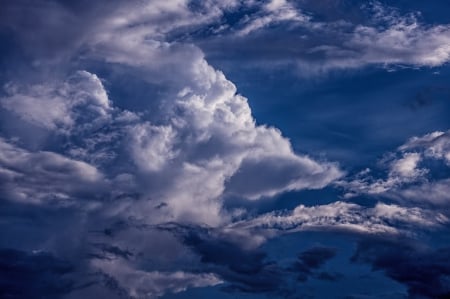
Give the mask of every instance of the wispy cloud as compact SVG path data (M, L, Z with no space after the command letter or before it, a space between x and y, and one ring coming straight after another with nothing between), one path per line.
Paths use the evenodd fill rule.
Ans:
M292 232L317 230L322 231L345 231L353 233L370 234L407 234L412 233L418 228L429 228L438 227L448 222L448 218L441 214L417 208L410 208L380 203L377 204L373 207L366 207L351 203L339 202L335 202L327 205L321 205L308 207L303 205L298 206L293 211L278 213L274 212L261 215L253 219L240 222L233 224L233 228L245 229L278 230L283 233Z
M420 137L414 137L409 140L398 148L397 152L391 154L381 161L382 165L388 165L388 169L387 178L379 178L372 176L370 168L359 173L352 179L339 182L338 185L342 186L346 191L346 197L350 197L367 194L370 195L379 195L405 202L413 202L417 204L447 206L449 202L448 189L449 191L449 179L447 175L433 176L437 173L448 171L449 163L449 133L437 131Z

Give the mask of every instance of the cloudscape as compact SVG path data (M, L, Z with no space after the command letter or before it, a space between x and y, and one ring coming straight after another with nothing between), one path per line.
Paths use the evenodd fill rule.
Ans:
M450 298L450 26L449 1L263 0L112 0L0 0L0 299L57 298L135 299L232 298L353 298Z

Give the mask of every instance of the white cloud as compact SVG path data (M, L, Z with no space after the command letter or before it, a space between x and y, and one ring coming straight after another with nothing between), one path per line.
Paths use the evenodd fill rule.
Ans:
M122 260L113 260L109 261L103 260L95 260L93 263L95 268L99 269L106 274L116 280L118 284L115 286L116 290L125 290L126 294L133 298L157 298L165 294L166 292L177 293L184 291L188 288L214 286L223 283L215 274L209 273L202 273L198 274L180 271L171 272L149 271L134 269Z
M303 14L289 2L285 0L272 0L262 5L261 11L256 16L250 17L243 22L243 28L240 29L235 33L239 36L244 36L256 31L263 29L264 27L283 22L292 21L290 22L306 23L310 19L305 15Z
M309 207L302 205L296 207L293 211L281 213L277 213L273 212L259 216L253 219L235 223L232 226L237 229L255 230L280 230L284 232L308 231L312 230L331 231L346 231L355 233L370 234L409 234L419 227L426 228L438 227L448 222L448 218L442 214L416 208L410 208L380 203L371 208L362 206L356 204L343 202L335 202L330 204Z
M172 158L176 156L176 153L172 152L176 136L171 126L153 126L147 122L146 123L138 124L130 129L131 141L130 149L135 163L137 167L145 171L158 171L165 165L170 162Z
M407 143L400 147L401 150L416 150L423 151L425 157L444 160L450 166L450 131L445 132L435 131L437 132L430 133L420 137L414 137L410 139Z
M450 179L447 178L433 182L425 183L421 184L417 186L413 186L408 188L397 190L390 195L390 196L399 200L410 202L430 204L440 207L448 207L450 204Z
M421 161L421 155L417 153L406 153L402 158L393 162L391 166L391 170L390 173L398 175L402 177L415 177L419 175L420 175L420 171L418 171L417 167L419 162Z
M446 207L450 204L450 179L448 175L447 176L421 183L416 186L394 190L390 196L403 201L411 201L425 204L430 203L434 205ZM399 149L406 152L408 151L421 153L424 158L433 161L441 162L441 166L447 173L450 166L450 131L444 132L437 131L418 137L414 137L409 140L403 145Z
M370 170L363 171L356 175L352 180L339 182L338 185L343 186L347 192L345 196L350 197L363 194L371 194L369 195L381 194L387 197L407 202L410 201L427 205L432 204L442 206L448 205L450 201L449 193L450 187L448 176L436 178L433 178L433 173L438 173L450 166L450 133L437 131L418 137L414 137L410 139L404 144L399 147L396 153L391 154L391 158L384 162L388 162L388 173L386 179L376 178L370 175ZM434 171L436 167L443 168L440 170ZM423 163L423 167L419 168L419 163ZM400 154L402 158L394 158Z
M208 215L208 221L218 213L220 205L216 200L224 193L231 193L250 198L273 195L284 191L323 187L341 175L336 166L328 163L319 163L307 157L297 155L293 152L288 140L277 130L263 126L256 126L246 99L236 93L236 88L224 75L207 64L196 48L164 45L168 50L165 56L174 58L168 60L168 66L159 66L153 71L153 65L144 70L151 81L157 71L160 79L168 82L174 93L162 101L162 110L164 121L160 122L158 132L166 132L162 142L158 142L157 149L148 142L144 147L131 143L133 155L141 169L153 164L142 164L144 156L161 166L166 165L161 171L170 173L170 187L161 195L164 201L174 208L179 216L184 214L187 207L195 203L198 220ZM166 71L175 63L181 71L175 77ZM252 182L244 188L237 188L238 184L245 185L242 180ZM211 213L204 214L201 209L208 206ZM153 46L145 52L152 56ZM163 55L158 48L156 55ZM160 164L158 156L165 162ZM148 47L144 41L141 47ZM148 132L154 136L148 139L156 138L154 133ZM133 128L130 132L134 133L137 128ZM182 51L183 57L178 57ZM245 172L245 177L240 176ZM281 172L285 177L280 177Z
M442 65L448 62L450 58L450 25L439 25L431 26L423 24L413 15L402 16L392 13L388 8L384 8L373 18L373 22L368 24L336 24L332 27L329 23L317 26L324 35L330 36L331 40L328 40L326 45L316 45L307 53L313 53L320 56L322 60L320 66L300 59L299 66L310 68L311 70L318 69L324 70L346 68L359 68L369 65L380 65L386 67L401 65L407 65L417 67L433 67Z
M197 1L179 0L167 2L153 1L145 2L133 0L104 7L94 5L100 15L94 14L81 15L88 20L77 20L77 16L60 5L47 5L48 14L55 17L51 21L39 20L34 27L23 24L14 24L13 28L20 31L27 41L35 43L44 52L52 53L58 48L64 56L77 55L80 48L96 45L95 51L99 58L109 60L114 56L115 61L137 59L142 64L141 57L148 57L145 47L140 47L143 39L149 44L155 41L172 43L187 41L207 47L210 41L217 42L219 55L229 55L233 53L248 53L248 61L262 59L265 63L255 64L261 67L288 63L297 65L303 75L335 69L359 68L371 65L390 67L397 65L407 65L415 67L433 67L445 64L450 58L450 24L427 25L421 21L419 12L401 14L394 8L372 1L355 8L346 17L344 5L334 4L333 8L344 11L320 11L331 7L324 5L316 5L316 10L306 12L309 3L281 0L273 0L264 2L231 0L223 1ZM20 14L32 18L33 8L25 10L10 4L6 8L9 16ZM55 39L60 39L67 34L66 44L50 49L47 44L56 44ZM227 13L233 13L236 18L239 11L244 12L237 21L227 24ZM321 20L321 16L332 13L340 17L327 22ZM154 57L153 63L157 64L162 57ZM281 26L285 29L281 32L273 32ZM37 59L34 63L41 64L46 61ZM114 54L106 45L115 47ZM126 56L133 49L133 57ZM161 43L155 43L155 47L161 47ZM40 40L35 39L37 35L42 36ZM49 61L58 59L50 56ZM69 26L80 30L67 29ZM266 42L271 37L271 43Z
M120 38L112 39L94 39L87 54L96 59L103 59L109 62L124 65L141 73L144 80L167 88L167 94L162 98L152 99L159 102L159 109L149 112L147 122L126 128L132 141L128 144L134 162L140 170L154 172L146 174L149 182L146 190L151 198L167 204L172 216L179 219L203 221L212 225L224 217L221 213L221 197L226 193L254 199L291 190L322 188L342 175L336 165L324 162L317 162L308 157L295 154L288 140L276 129L255 125L247 99L237 94L235 85L226 79L223 73L212 68L206 61L202 52L196 46L164 42L154 39L152 29L136 28L125 22L119 26L108 28L106 33Z
M370 24L357 24L349 34L342 33L342 46L337 45L340 50L349 50L347 55L333 49L327 51L327 55L330 60L330 66L345 67L353 68L373 64L383 65L387 66L401 64L401 65L426 66L432 67L442 65L450 60L450 25L425 25L419 21L419 13L412 13L401 15L391 7L385 6L375 0L367 7L373 14ZM346 29L347 24L340 29Z
M362 49L361 64L403 64L419 66L438 66L447 62L450 57L450 27L445 25L428 28L416 22L409 24L401 21L384 30L379 30L373 27L362 26L358 26L355 30L354 34L348 44L353 49Z
M97 76L85 71L80 71L63 83L58 82L47 84L37 84L29 86L25 86L14 83L10 83L5 86L5 91L9 95L0 99L0 105L16 114L24 120L38 126L51 130L57 130L65 134L74 129L79 130L81 125L87 127L104 121L108 114L110 109L108 98L101 82ZM85 120L78 121L81 117Z
M159 41L152 26L136 26L136 22L141 22L141 12L132 10L139 16L125 10L119 22L116 14L106 20L86 43L83 58L122 66L118 71L134 74L138 73L143 81L155 85L166 91L162 95L150 94L140 100L144 103L149 101L149 111L124 111L111 103L101 82L96 75L82 71L67 80L23 87L9 90L9 96L1 100L5 108L13 111L26 121L49 130L70 135L62 150L68 155L107 170L110 181L127 174L130 180L125 191L129 192L132 185L141 198L152 199L148 202L142 200L126 208L126 213L139 218L154 214L153 222L176 220L218 225L230 219L222 209L223 197L230 194L250 199L272 196L286 191L323 188L341 176L342 172L332 163L316 161L312 158L294 153L290 143L277 129L255 124L246 98L237 94L236 86L221 73L208 64L201 50L193 45ZM55 115L51 108L55 105L62 108ZM155 213L154 207L162 204L165 208ZM113 192L121 193L117 185Z
M149 35L158 40L165 40L170 32L177 30L185 31L194 30L200 26L215 22L220 19L225 11L237 8L240 2L235 0L215 1L202 1L197 3L187 0L176 0L168 2L152 1L148 2L136 1L129 1L102 21L101 26L98 31L99 35L104 39L109 39L111 33L116 30L123 30L128 31L130 24L136 27L137 31L144 31ZM118 37L114 34L114 38Z
M389 161L382 161L385 165L387 162L389 171L385 179L372 177L370 169L366 169L358 173L352 180L346 181L342 181L336 184L344 187L347 192L344 197L348 198L362 194L384 194L390 190L394 190L402 186L424 180L429 170L424 168L418 168L419 163L422 161L422 154L414 152L401 152L401 158L394 158Z

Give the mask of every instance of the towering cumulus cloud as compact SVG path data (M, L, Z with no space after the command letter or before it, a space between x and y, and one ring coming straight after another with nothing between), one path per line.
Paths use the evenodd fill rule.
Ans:
M161 41L161 34L184 25L192 16L185 3L162 4L151 3L141 8L141 3L134 3L95 22L96 28L86 28L86 36L79 37L83 51L82 59L119 73L120 77L139 75L144 84L153 85L164 92L139 95L140 109L126 106L126 99L119 98L122 108L108 98L108 91L97 74L83 70L74 71L64 78L56 77L51 74L33 83L15 78L6 84L0 102L3 109L15 123L45 136L34 145L26 133L14 138L1 138L1 156L2 196L3 200L44 206L42 208L70 207L87 211L88 218L103 217L112 222L133 217L148 224L175 221L216 225L229 221L230 212L222 209L224 196L235 196L254 200L292 190L323 188L342 174L335 164L322 162L294 153L289 141L277 129L256 124L246 99L237 93L236 87L220 72L207 63L201 50L192 45ZM215 285L221 280L213 276L174 272L164 273L143 271L130 264L116 265L93 260L91 267L101 269L132 296L141 296L143 291L150 297L163 294L165 289L182 290L188 286ZM160 13L180 19L175 24L156 21ZM38 30L61 30L52 24L44 23ZM66 9L56 3L49 13L58 14ZM130 275L141 281L136 287L131 286ZM21 5L11 4L9 9L26 9ZM116 78L108 77L108 85L115 85ZM156 285L143 288L146 279ZM34 244L47 250L46 244ZM76 56L79 49L71 48ZM5 128L5 135L13 135ZM33 14L41 11L26 11Z

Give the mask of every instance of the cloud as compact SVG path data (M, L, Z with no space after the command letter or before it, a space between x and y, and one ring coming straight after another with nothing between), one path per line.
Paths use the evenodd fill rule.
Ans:
M90 199L96 199L91 193L101 194L106 186L106 182L102 173L95 167L82 161L73 160L66 156L51 152L45 151L31 152L19 147L0 138L0 177L2 178L1 189L1 195L4 200L15 200L20 202L38 204L49 202L55 205L63 205L73 204L88 194L90 194Z
M427 26L420 24L417 18L417 14L400 15L393 9L383 6L378 2L373 2L372 9L375 11L374 20L386 24L381 30L375 27L362 25L356 26L351 39L348 43L351 47L362 49L361 60L367 63L402 64L406 64L420 66L436 66L441 65L447 62L450 56L450 48L448 47L450 28L448 25Z
M419 162L420 162L421 158L420 154L416 153L407 153L400 159L393 162L391 166L391 170L390 173L397 175L401 177L416 177L420 175L420 171L417 168Z
M428 229L438 227L448 222L448 218L442 214L417 208L410 208L380 203L371 208L361 206L356 204L343 202L335 202L327 205L321 205L308 207L303 205L298 206L292 211L279 213L273 212L258 216L253 219L241 221L232 225L235 229L260 230L272 230L284 232L311 231L317 230L324 231L340 231L364 234L410 234L420 228Z
M294 5L288 1L284 0L272 0L262 5L259 11L250 17L245 18L242 22L242 28L238 29L235 34L239 36L245 36L253 32L258 31L268 26L279 23L284 22L297 22L302 23L308 21L309 18L305 15L298 11Z
M12 249L0 249L0 296L3 298L33 298L38 294L47 298L61 298L62 295L69 293L75 289L81 287L76 285L74 279L73 274L75 271L75 266L66 261L61 260L48 253L40 252L29 254L25 252Z
M2 111L13 126L30 128L26 134L1 127L0 154L1 196L9 206L19 206L55 221L55 226L36 227L38 238L24 237L23 244L65 256L84 273L92 273L95 284L83 290L73 290L91 296L99 288L106 287L119 297L156 297L194 287L216 286L226 280L234 290L268 292L278 288L280 271L277 266L264 261L264 255L254 248L264 240L258 236L246 242L248 249L234 249L230 242L218 239L195 242L195 238L179 241L148 229L153 225L174 221L219 227L231 221L233 212L222 208L229 195L251 200L277 195L285 191L323 188L343 175L337 164L294 153L290 142L278 129L256 124L246 98L238 94L235 85L205 60L204 53L194 44L167 41L163 37L180 28L197 26L191 21L197 17L200 24L221 15L221 10L214 12L212 4L191 9L207 9L207 14L191 12L186 0L174 3L150 3L132 2L119 10L109 9L95 21L83 14L70 13L70 25L78 24L80 30L68 49L59 49L61 57L46 57L41 51L30 49L39 78L13 76L5 86L0 101ZM137 84L154 87L151 93L133 95L139 97L140 107L128 104L128 98L114 91L123 77L139 79ZM53 24L37 24L31 31L53 40L47 33L54 32L62 42L65 37L60 31L64 24L58 17ZM49 6L52 15L68 10L64 5ZM30 136L39 131L46 136L34 144ZM70 225L51 213L67 213ZM29 46L33 44L33 37L24 33L23 42ZM246 264L227 254L229 250L246 259ZM90 19L87 23L94 26L83 26L77 17ZM26 9L27 13L42 16L42 11ZM13 31L20 35L24 28L18 25ZM45 45L39 43L35 46L45 50ZM249 180L252 184L244 185L241 180ZM216 249L219 254L213 254L209 248Z
M119 260L106 261L104 260L94 260L95 268L108 273L113 273L115 276L110 276L106 273L104 277L104 282L107 286L120 295L123 294L127 297L134 298L157 298L168 292L173 293L178 293L184 291L188 288L214 286L223 283L216 275L209 273L189 273L181 271L171 272L149 271L143 271L131 268L129 265Z
M373 177L371 174L372 170L368 168L360 172L354 176L353 180L349 181L342 181L338 183L339 186L343 186L346 190L344 197L349 198L362 194L368 194L372 195L385 194L388 192L409 184L419 182L424 180L426 174L430 171L427 169L421 169L417 168L419 163L423 159L421 154L417 153L403 153L401 158L395 159L394 157L391 161L387 162L389 170L386 178L385 179ZM383 163L387 163L384 160Z
M339 182L338 185L343 186L346 191L345 197L351 197L362 194L379 195L404 202L410 202L419 203L426 206L430 204L442 207L448 205L449 201L448 192L450 188L448 175L446 175L449 166L450 146L450 138L448 132L444 132L436 131L420 137L412 137L404 144L399 147L396 152L387 155L387 159L382 159L381 164L388 164L388 174L386 179L379 179L370 175L370 170L368 169L357 174L352 180Z
M108 169L108 179L115 183L119 181L127 185L122 187L116 184L115 193L137 192L144 198L152 198L152 203L146 206L142 200L138 206L127 211L137 218L156 213L153 207L162 204L166 207L157 219L203 222L217 225L228 218L222 210L222 197L228 194L253 199L275 195L286 191L322 188L343 175L335 163L315 161L309 157L294 153L290 143L277 129L255 124L246 98L237 94L236 87L220 72L208 65L199 49L191 45L171 44L150 39L148 33L122 28L122 38L131 40L136 46L131 47L128 42L108 41L96 42L92 46L92 58L97 59L98 49L109 63L124 65L128 68L125 72L141 72L143 78L151 84L158 77L158 84L167 90L163 97L153 99L152 110L145 112L125 110L116 106L108 99L106 90L97 76L86 71L79 71L67 80L29 86L25 88L8 88L9 95L1 100L3 106L17 114L21 120L49 130L49 134L57 135L66 134L67 143L59 150L73 159L80 159L87 163L93 163L101 170ZM180 71L175 74L171 70L176 67ZM53 113L52 106L61 107ZM124 183L123 177L128 177L128 183ZM250 184L242 183L245 178Z
M388 27L338 23L328 25L305 16L292 1L272 1L259 5L254 2L223 1L219 4L212 1L127 2L121 3L72 4L49 1L41 6L7 0L0 23L15 35L29 67L9 73L0 98L1 113L6 116L0 131L0 198L15 231L22 232L16 245L50 252L42 265L40 255L2 249L5 261L12 257L25 265L13 283L7 280L9 294L20 292L17 282L38 281L29 290L45 293L40 284L50 286L49 298L82 289L90 298L101 287L106 287L120 297L156 297L194 287L226 285L228 290L259 293L281 294L289 288L282 285L292 278L283 276L288 270L269 258L260 246L269 238L280 234L308 230L341 231L366 235L408 235L417 230L438 228L449 221L444 215L418 208L379 203L372 207L342 202L309 207L301 205L291 211L271 212L250 218L241 207L241 221L233 223L234 211L225 209L224 202L233 197L255 201L285 192L325 188L345 175L337 164L295 152L290 141L278 129L256 122L247 100L224 74L207 62L209 48L203 42L215 34L232 48L244 40L258 48L263 40L267 47L261 50L262 58L275 48L283 50L278 59L292 59L296 63L326 61L319 68L345 68L384 63L438 66L446 61L446 27L426 27L411 19L376 16ZM428 158L428 153L406 149L388 163L388 181L395 179L390 188L419 180L427 174L421 164ZM330 248L314 248L299 254L295 274L333 279L334 275L317 270L336 253ZM224 27L223 21L241 9L254 9L255 13ZM72 272L68 265L76 265L82 274L65 281L55 278L55 273L70 276ZM267 37L278 34L277 25L290 27L276 42L267 44ZM446 159L445 146L435 142L432 156ZM83 275L94 280L92 285L79 284ZM330 44L321 44L317 38L322 35L330 38ZM32 142L35 132L45 132L39 142ZM294 40L294 48L284 50L283 45ZM131 96L116 90L122 88L130 89ZM13 128L30 128L26 134Z
M230 33L197 40L200 45L212 59L222 61L238 61L245 65L258 68L265 67L277 67L284 65L297 68L299 75L307 77L335 70L363 68L369 66L378 66L393 70L399 65L415 67L433 67L440 66L448 62L450 55L449 41L450 37L450 28L449 24L428 25L421 22L419 11L401 15L396 9L374 1L361 6L353 5L350 10L346 1L334 1L325 5L314 5L305 0L300 3L279 1L280 8L276 10L268 9L272 2L262 6L258 11L243 18L235 29L237 36L230 29ZM284 22L281 30L280 22Z
M166 4L151 2L130 1L126 4L114 3L106 6L102 2L90 4L93 12L88 12L54 1L49 2L44 6L27 6L20 2L7 1L2 25L18 34L23 44L35 46L23 48L36 55L35 64L42 65L50 61L70 60L71 56L82 54L82 58L89 58L84 51L95 47L96 54L103 59L111 61L112 54L116 60L132 60L127 51L133 49L134 60L147 56L145 49L139 46L143 37L149 37L148 44L152 41L191 43L198 45L212 58L238 60L254 66L293 65L299 68L299 74L310 75L337 69L354 69L372 65L395 69L395 65L406 65L414 67L433 67L445 64L449 59L450 50L448 46L450 35L449 24L426 25L421 21L420 12L400 13L394 8L375 1L360 5L350 5L345 1L333 1L327 5L313 4L309 1L298 2L273 0L262 3L251 1L223 1L219 4L211 1L193 1L181 0ZM24 19L34 19L32 27ZM112 46L116 47L115 54L109 50ZM40 18L44 10L48 18ZM76 31L65 27L81 29Z
M293 265L291 269L296 272L298 272L298 281L306 281L313 271L323 266L327 260L333 258L336 254L336 249L327 247L312 247L299 254L298 259ZM336 278L334 276L325 272L323 272L318 276L325 280L333 280Z
M13 83L7 84L5 88L7 96L0 99L0 104L6 109L16 114L25 121L46 129L64 132L75 129L79 130L85 127L103 123L108 116L110 108L108 97L99 78L95 75L85 71L80 71L76 73L65 82L53 84L39 84L28 86L19 86Z
M422 153L423 157L431 161L435 161L436 163L430 165L433 173L446 173L450 164L450 137L449 132L441 132L437 131L420 137L413 137L406 143L400 147L401 150L406 151L416 151ZM428 182L425 182L417 185L399 189L392 192L391 196L399 200L416 202L425 204L430 203L433 205L441 207L446 207L450 202L449 194L450 188L450 180L447 174L442 177L434 178Z
M413 186L406 188L398 190L393 191L389 196L395 199L400 200L406 202L410 202L419 203L423 205L431 205L440 209L445 208L449 205L450 201L449 195L450 187L450 179L445 179L434 182L424 183L417 186Z
M425 135L420 137L413 137L406 143L400 147L400 150L407 151L411 151L415 150L420 151L424 153L425 157L430 158L441 160L445 162L450 165L450 131L445 132L437 131Z
M244 236L237 237L233 232L225 232L204 227L190 226L184 226L176 224L169 225L160 225L158 229L171 232L176 236L197 255L198 255L205 271L212 271L227 282L226 290L231 291L240 291L248 293L275 293L282 289L284 279L283 275L284 271L275 262L267 261L267 254L257 247L248 247L244 244L247 242Z
M319 163L308 157L294 154L290 144L277 129L256 125L246 99L236 93L236 87L220 72L208 65L199 49L191 46L145 41L144 37L135 37L134 42L138 41L144 57L134 55L134 48L122 48L129 43L99 45L95 46L108 51L105 57L112 62L127 65L143 72L143 76L151 82L157 77L160 85L169 86L168 96L163 99L160 113L165 117L160 119L158 111L154 111L150 117L160 122L158 132L158 151L164 155L163 160L170 163L170 168L178 171L170 175L173 180L173 190L184 189L184 194L170 194L165 201L169 206L179 207L179 203L171 203L172 199L180 196L193 197L188 191L194 186L199 189L193 191L197 200L214 204L210 199L229 193L254 199L266 196L272 196L284 191L314 188L321 188L342 175L336 166L330 163ZM141 144L132 143L136 163L143 171L148 160L158 161L148 149L142 148ZM283 181L275 175L268 179L259 175L263 172L269 176L274 168L279 173L289 173ZM242 173L253 182L245 189L239 185ZM135 126L133 131L139 130L139 136L145 136L141 126ZM176 76L167 71L176 67L179 71ZM115 56L126 51L131 51L126 56ZM218 210L218 208L210 205L209 210ZM153 60L157 60L157 64L148 64Z
M308 158L290 155L285 157L281 156L253 157L245 159L237 173L227 182L227 188L230 193L257 199L263 195L267 196L271 196L275 195L284 189L289 190L299 190L307 188L322 188L327 185L328 177L338 177L340 174L338 170L330 165L321 165L314 162ZM262 159L265 163L260 163Z
M354 262L362 262L371 264L374 270L383 270L390 278L407 285L410 298L447 298L450 294L449 282L450 278L450 266L448 262L450 252L448 248L431 249L409 244L402 244L395 242L384 242L369 240L360 243L352 259Z

